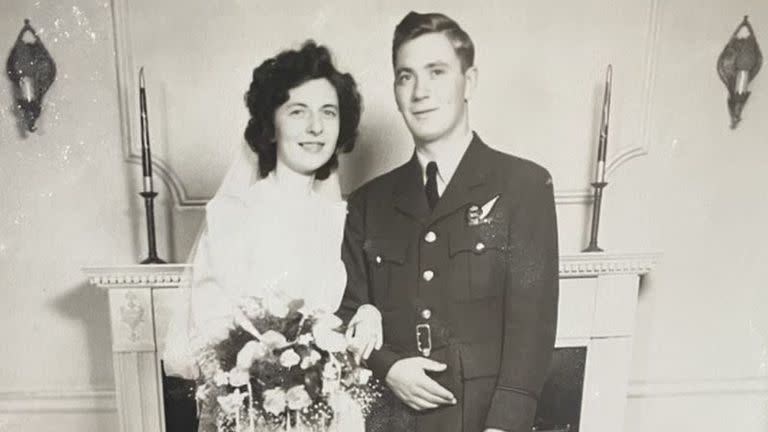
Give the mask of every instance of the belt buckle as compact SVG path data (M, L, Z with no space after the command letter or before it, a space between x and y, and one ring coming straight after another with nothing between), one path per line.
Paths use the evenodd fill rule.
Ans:
M429 357L431 353L432 349L432 345L431 328L429 324L417 324L416 327L416 342L417 348L421 355L425 357Z

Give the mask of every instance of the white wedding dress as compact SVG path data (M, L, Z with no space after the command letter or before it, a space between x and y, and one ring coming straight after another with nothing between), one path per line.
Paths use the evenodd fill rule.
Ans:
M197 348L213 340L227 337L222 332L233 319L233 312L239 299L245 296L263 297L276 294L286 300L303 299L309 310L335 312L340 305L346 283L346 271L340 255L347 204L342 200L336 174L324 181L315 181L315 189L306 193L282 187L274 174L259 180L256 175L256 161L246 148L230 169L215 197L206 205L206 219L190 258L191 268L185 278L189 282L181 289L182 294L170 324L163 356L166 374L191 379L198 379L199 371L193 355ZM212 419L200 418L201 428L210 423ZM361 424L357 414L354 423Z
M254 184L242 193L220 195L207 205L207 230L202 235L193 267L193 286L191 293L192 316L200 323L223 315L230 318L232 301L243 296L277 296L289 300L302 298L309 309L333 313L338 309L346 285L346 272L340 257L346 208L345 202L312 192L304 194L282 188L273 175Z
M310 310L337 311L346 286L346 271L340 255L346 211L346 202L342 200L337 176L334 172L327 180L316 181L312 191L303 192L283 187L274 174L264 178L257 177L257 157L244 145L231 166L214 198L207 204L205 221L189 259L191 265L170 323L163 354L164 366L167 374L193 379L198 375L193 353L196 348L221 335L221 321L231 321L235 304L243 296L278 295L286 299L303 299Z

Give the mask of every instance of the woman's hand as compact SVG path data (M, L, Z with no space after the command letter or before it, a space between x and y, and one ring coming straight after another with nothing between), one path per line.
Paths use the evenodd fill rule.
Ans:
M346 333L346 338L349 344L350 350L355 356L356 361L360 362L361 359L367 359L373 350L381 348L383 342L382 315L374 305L366 304L359 307L357 311L350 321Z

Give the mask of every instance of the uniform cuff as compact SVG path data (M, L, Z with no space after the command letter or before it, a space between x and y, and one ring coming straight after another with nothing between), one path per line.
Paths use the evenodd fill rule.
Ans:
M384 382L389 371L393 364L402 358L402 356L383 347L382 349L373 351L370 356L367 362L367 366L372 370L375 376Z
M509 389L497 388L493 396L490 408L485 423L486 428L494 428L512 432L531 432L537 405L537 400L528 395Z

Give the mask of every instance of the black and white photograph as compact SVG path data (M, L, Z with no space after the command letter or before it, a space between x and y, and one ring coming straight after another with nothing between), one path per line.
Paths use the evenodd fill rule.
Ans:
M612 432L768 430L768 287L763 270L768 259L768 72L761 73L768 40L768 3L756 0L411 1L137 0L0 0L0 51L6 69L0 85L0 336L0 432Z

